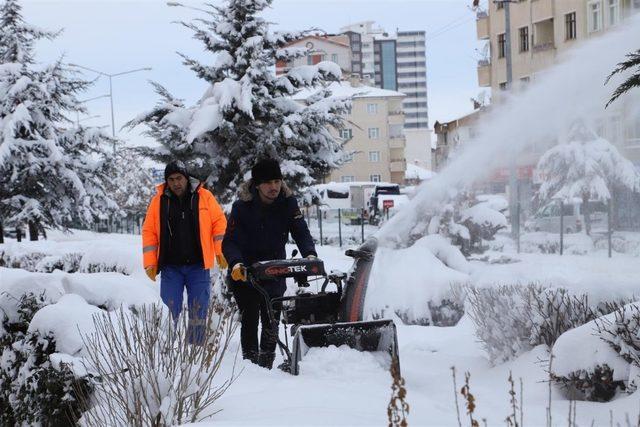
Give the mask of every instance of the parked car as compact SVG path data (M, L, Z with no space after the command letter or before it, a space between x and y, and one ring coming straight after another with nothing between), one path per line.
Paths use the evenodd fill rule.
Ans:
M561 219L560 210L560 206L558 202L552 202L539 209L525 224L525 230L532 231L559 232ZM584 221L582 205L582 201L576 200L571 203L567 203L563 204L564 224L564 231L568 233L579 232L583 229ZM591 231L606 230L608 221L607 214L607 207L605 203L597 201L589 201L591 225Z

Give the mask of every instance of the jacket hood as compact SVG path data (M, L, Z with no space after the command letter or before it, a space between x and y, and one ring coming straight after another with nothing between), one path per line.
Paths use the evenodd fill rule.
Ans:
M252 201L257 195L257 188L253 185L253 181L250 179L240 185L238 192L238 196L240 200L245 202ZM282 185L281 191L279 197L284 196L285 198L292 197L293 193L283 180Z

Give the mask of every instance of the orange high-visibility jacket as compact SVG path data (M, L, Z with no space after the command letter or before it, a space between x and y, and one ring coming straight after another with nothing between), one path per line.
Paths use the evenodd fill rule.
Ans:
M196 190L198 195L198 212L200 240L205 270L213 267L215 256L222 254L221 244L226 228L226 218L222 209L211 192L198 185ZM161 198L165 190L165 184L159 184L157 188L157 193L152 199L147 211L142 229L143 251L143 265L145 269L151 266L158 266L161 238L160 209Z

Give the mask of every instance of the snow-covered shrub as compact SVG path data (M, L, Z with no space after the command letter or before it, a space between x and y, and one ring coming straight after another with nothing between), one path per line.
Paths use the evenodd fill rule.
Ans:
M86 378L79 377L65 364L52 365L49 357L56 352L56 342L52 334L43 335L37 330L30 330L29 325L36 313L49 303L44 294L37 295L29 293L21 296L17 304L17 317L4 315L0 329L0 425L67 425L77 418L82 409L77 398L77 390L83 390L86 395L89 391L89 384Z
M482 288L468 287L468 312L475 324L478 337L486 350L492 363L501 363L512 359L537 345L544 344L551 347L562 334L569 330L580 326L614 310L620 306L620 302L603 303L596 305L590 305L587 295L573 295L563 288L546 288L539 285L531 284L526 286L510 285Z
M569 395L572 400L584 400L601 402L605 402L611 400L619 389L625 391L625 381L614 379L614 372L607 364L594 366L593 370L586 371L584 370L578 370L571 372L565 376L559 376L552 373L552 379L563 387Z
M580 399L598 401L606 401L611 399L619 389L625 391L630 375L630 364L603 338L604 334L599 330L601 326L606 325L610 326L615 324L616 313L611 313L576 328L570 330L561 335L552 348L551 378L563 386L571 399Z
M94 317L94 332L83 337L88 354L87 369L102 379L95 384L96 391L92 401L95 405L84 414L82 421L85 425L163 425L175 425L198 421L212 414L212 408L216 401L227 389L235 378L233 372L230 379L222 380L218 377L218 372L236 326L233 309L212 303L208 315L209 322L205 326L205 345L192 345L187 341L189 320L185 312L175 323L165 306L159 305L142 306L135 310L118 310L109 314Z
M35 271L40 272L49 273L55 270L60 270L69 273L74 273L79 270L82 257L82 253L67 253L60 255L49 255L41 259L35 267Z
M530 349L529 338L531 330L526 312L527 308L523 296L523 287L514 285L506 285L497 287L483 288L468 287L467 292L468 299L467 312L476 326L476 333L478 338L487 352L492 363L497 364L507 361ZM533 288L533 284L528 287Z
M636 302L619 308L609 316L606 316L596 321L596 325L600 336L606 342L626 361L631 364L633 368L628 381L628 386L631 392L636 390L640 383L640 304Z
M40 252L34 252L15 254L6 250L0 249L0 267L19 268L31 271L36 271L36 267L47 254Z
M407 324L450 326L456 323L463 315L464 298L452 290L452 286L465 284L469 279L470 266L458 248L452 245L445 237L438 235L428 235L415 242L411 247L398 249L383 247L378 248L369 280L365 309L372 317L387 317L395 313Z

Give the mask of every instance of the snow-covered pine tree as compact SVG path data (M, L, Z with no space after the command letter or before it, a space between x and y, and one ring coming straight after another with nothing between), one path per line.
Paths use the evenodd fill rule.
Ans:
M342 143L330 134L329 128L340 129L350 101L331 97L329 91L321 90L304 105L293 100L292 95L305 88L320 88L330 81L340 80L341 70L335 63L327 62L294 68L282 76L276 76L274 72L276 60L288 61L307 54L306 49L288 48L286 44L306 36L311 32L275 33L269 32L269 23L257 15L272 4L272 0L227 0L223 6L206 5L206 17L183 25L194 32L194 38L202 42L206 50L216 56L209 65L183 55L183 63L211 85L196 105L188 107L159 84L154 85L161 99L154 109L137 117L128 124L131 128L141 124L148 126L147 134L158 140L162 146L146 153L152 159L165 163L171 158L178 158L186 162L192 171L207 183L221 200L229 201L255 161L263 156L280 159L287 184L295 188L304 188L340 165L343 158Z
M34 43L41 38L53 39L57 34L34 28L23 20L17 0L7 0L0 8L0 216L5 224L18 227L28 223L31 240L37 240L38 234L48 227L66 227L76 219L83 223L91 222L91 212L107 212L115 206L99 183L105 176L106 165L101 147L105 146L103 139L93 133L87 138L87 130L70 130L72 123L65 114L83 110L75 95L87 88L90 83L75 78L73 72L64 66L61 59L46 67L37 67L34 58Z
M107 188L114 198L121 211L122 218L129 220L137 220L144 215L150 201L155 192L154 181L149 172L149 170L143 167L144 159L138 154L136 149L124 147L120 147L117 152L115 160L115 173Z
M601 138L582 121L578 120L572 124L567 137L567 142L556 145L543 154L538 163L537 167L544 179L538 194L541 200L557 200L570 201L576 198L582 199L586 233L590 234L590 220L588 206L588 200L607 201L611 199L611 190L614 185L627 188L633 191L640 191L640 176L631 162L621 155L617 149L605 139Z

